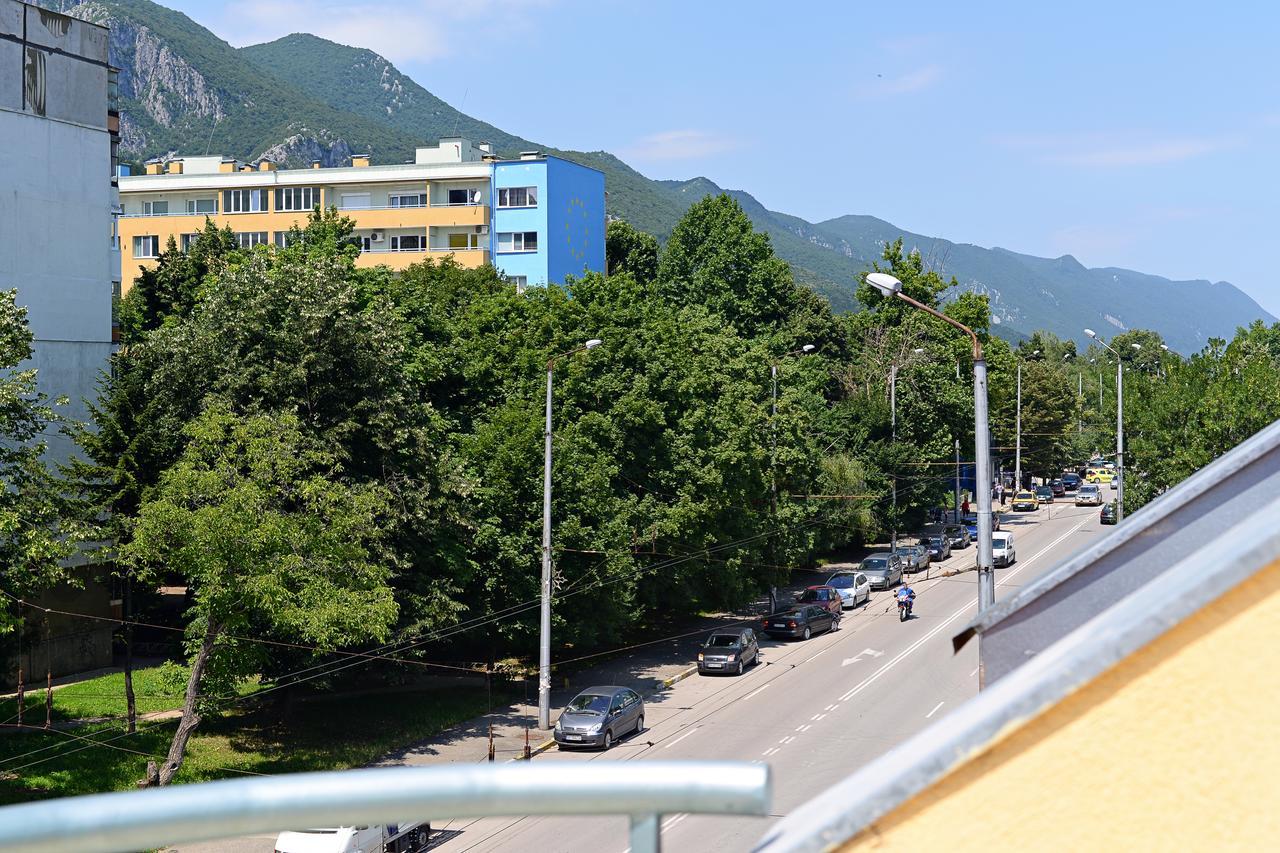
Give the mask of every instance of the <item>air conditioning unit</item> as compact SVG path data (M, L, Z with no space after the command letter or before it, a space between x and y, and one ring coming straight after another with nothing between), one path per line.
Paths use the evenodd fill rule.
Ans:
M483 235L487 234L489 230L489 225L475 225L475 233L478 234Z
M384 239L384 233L379 231L375 231L371 233L370 238L371 242L382 242Z

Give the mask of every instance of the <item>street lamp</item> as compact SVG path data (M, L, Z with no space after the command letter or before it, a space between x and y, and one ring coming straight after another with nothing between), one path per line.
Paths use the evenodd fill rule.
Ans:
M1124 484L1123 449L1123 363L1119 352L1102 340L1092 329L1083 329L1087 335L1116 356L1117 360L1117 416L1116 439L1116 465L1119 482L1117 490L1117 522L1123 520ZM1135 348L1141 349L1139 344L1131 344Z
M971 339L974 368L975 438L975 488L977 501L978 547L977 563L978 573L978 606L979 612L994 604L995 594L992 558L990 445L987 403L987 371L981 343L976 334L966 326L938 311L906 295L902 290L902 282L890 274L875 272L866 275L866 281L886 297L895 297L942 320L966 333Z
M1018 359L1017 363L1016 398L1016 438L1015 461L1015 492L1023 488L1021 461L1021 370L1022 360ZM1041 351L1037 349L1031 353L1031 358L1039 355Z
M603 342L599 339L591 339L579 347L552 357L547 361L547 373L544 438L545 449L544 468L541 597L538 724L541 729L550 728L550 690L551 664L550 655L552 570L551 547L551 481L552 459L552 402L553 372L555 364L559 359L594 349Z

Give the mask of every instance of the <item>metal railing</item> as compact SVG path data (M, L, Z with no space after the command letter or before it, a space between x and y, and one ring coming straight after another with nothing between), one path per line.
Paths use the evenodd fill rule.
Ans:
M418 820L527 815L628 815L632 853L658 853L662 815L680 813L767 816L771 799L771 778L768 766L741 762L663 762L659 761L485 765L384 768L260 777L66 798L0 808L0 849L10 853L37 853L57 849L89 853L112 853L302 827L400 823L409 815Z

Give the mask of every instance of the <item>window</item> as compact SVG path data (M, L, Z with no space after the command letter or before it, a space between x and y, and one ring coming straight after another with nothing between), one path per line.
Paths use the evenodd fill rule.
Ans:
M181 249L184 253L190 251L193 243L197 240L200 235L197 231L194 233L184 233L180 235L180 241Z
M394 193L390 195L390 205L392 208L405 207L423 207L427 206L427 193Z
M536 252L538 247L537 232L503 232L498 234L498 252Z
M499 188L498 193L498 208L537 207L537 187L520 187L518 188Z
M254 246L266 244L268 241L268 232L239 232L234 235L237 243L240 248L250 248Z
M189 199L186 203L186 209L188 214L216 214L217 210L217 203L216 198L202 198L200 199Z
M466 188L448 189L448 200L447 202L449 206L462 206L477 205L481 203L482 194L478 189Z
M144 216L157 216L168 215L168 201L145 201L142 203Z
M159 256L158 241L158 236L154 235L149 235L145 236L135 236L133 240L133 256L136 258L155 258Z
M369 193L359 193L355 194L341 194L341 209L368 209L371 205L371 197Z
M229 190L223 192L223 209L225 213L261 212L265 210L265 191L260 189L251 190Z
M527 286L527 276L520 275L518 276L508 276L508 278L516 287L518 292L522 292Z
M424 236L419 234L411 234L407 235L395 235L390 238L391 244L391 251L423 251L426 247L426 241Z
M276 211L310 211L320 203L320 193L318 188L312 187L291 187L276 189Z
M119 250L120 246L119 223L119 219L122 213L122 208L119 206L114 206L111 212L111 223L110 246L111 250Z
M451 233L447 234L447 248L453 250L473 250L479 248L479 235L474 233Z
M276 231L274 234L274 244L280 248L286 248L298 241L290 238L291 231Z

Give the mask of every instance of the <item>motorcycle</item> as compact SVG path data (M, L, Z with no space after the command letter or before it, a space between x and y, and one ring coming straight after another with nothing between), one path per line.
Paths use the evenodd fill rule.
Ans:
M900 622L906 621L911 616L913 597L902 596L897 599Z

